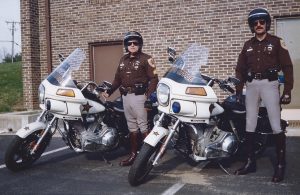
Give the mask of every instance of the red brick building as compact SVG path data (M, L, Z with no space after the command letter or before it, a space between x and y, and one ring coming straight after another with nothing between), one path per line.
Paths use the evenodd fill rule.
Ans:
M80 75L76 75L77 80L95 80L99 82L103 80L112 80L117 63L123 52L122 41L124 33L130 30L140 31L144 38L144 46L143 51L154 56L159 76L162 76L168 67L166 48L170 46L175 47L179 53L190 43L198 42L210 49L208 74L224 78L229 75L233 75L238 55L245 41L252 36L247 23L247 16L250 10L257 7L267 8L272 17L271 34L286 35L286 39L292 40L291 46L287 43L288 47L293 47L298 44L299 38L286 32L297 31L300 19L300 1L294 0L283 0L265 1L251 0L247 1L235 0L163 0L69 0L21 0L22 47L24 94L24 107L29 110L38 108L38 99L37 94L39 84L58 63L58 54L62 53L66 56L77 47L83 48L88 56L83 65ZM299 50L292 56L295 67L295 71L299 72ZM291 24L285 21L293 21Z

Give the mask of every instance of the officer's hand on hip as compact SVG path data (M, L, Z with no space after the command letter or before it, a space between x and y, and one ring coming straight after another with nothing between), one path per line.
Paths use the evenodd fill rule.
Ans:
M285 93L281 96L280 101L280 103L283 104L289 104L291 101L291 93Z

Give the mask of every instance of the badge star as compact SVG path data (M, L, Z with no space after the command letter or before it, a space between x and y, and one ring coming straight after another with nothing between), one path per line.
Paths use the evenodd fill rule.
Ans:
M83 111L89 112L89 109L94 106L90 106L88 102L86 103L88 104L82 105L83 106L83 110L81 111L85 112Z
M157 136L159 135L159 133L154 131L153 134Z

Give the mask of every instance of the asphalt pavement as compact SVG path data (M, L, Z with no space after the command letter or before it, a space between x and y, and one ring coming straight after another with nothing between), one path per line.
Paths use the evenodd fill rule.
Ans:
M282 183L272 183L271 180L275 158L274 148L270 147L257 159L257 172L242 176L228 175L214 162L203 162L193 165L187 163L183 157L173 150L168 151L159 165L153 169L145 183L137 187L132 187L127 183L127 178L129 167L121 167L118 165L119 161L127 156L126 151L122 149L117 150L105 155L109 163L105 162L99 153L88 153L78 154L66 148L60 137L54 137L45 155L40 158L32 167L26 170L15 173L7 169L4 164L4 152L13 136L11 133L0 133L0 194L164 194L262 194L300 194L300 172L299 165L300 161L299 157L300 151L300 128L288 128L287 139L287 165L285 179ZM225 169L231 174L244 163L236 159L225 165Z

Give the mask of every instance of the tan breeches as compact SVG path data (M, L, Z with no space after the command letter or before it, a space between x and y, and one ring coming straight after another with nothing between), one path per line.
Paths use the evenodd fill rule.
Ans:
M139 128L142 134L143 133L147 131L148 131L147 116L147 111L144 107L144 104L146 100L146 96L144 95L136 95L133 93L131 94L127 94L126 96L122 96L123 99L124 111L127 122L128 127L130 132L137 132Z
M271 126L274 134L278 134L278 133L282 132L280 122L281 115L280 108L280 100L279 85L278 81L270 81L267 79L259 80L253 79L253 82L246 82L246 132L254 132L257 125L257 120L258 112L260 101L262 101L267 110Z

